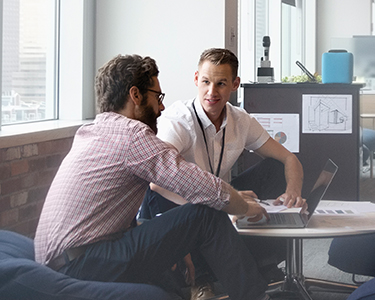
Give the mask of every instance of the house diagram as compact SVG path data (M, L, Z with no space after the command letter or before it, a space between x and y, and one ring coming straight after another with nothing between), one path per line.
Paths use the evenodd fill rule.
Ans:
M303 133L351 133L352 129L352 99L351 95L303 95Z

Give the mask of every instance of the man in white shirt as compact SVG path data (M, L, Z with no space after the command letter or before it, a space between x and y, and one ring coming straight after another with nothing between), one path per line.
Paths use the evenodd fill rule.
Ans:
M288 206L303 206L305 201L301 196L301 192L303 180L303 169L297 157L273 139L261 125L243 109L231 105L229 101L231 93L237 90L240 84L240 79L237 75L238 67L237 57L230 51L225 49L208 49L202 53L194 79L195 84L198 88L198 96L194 99L182 102L178 100L164 111L158 121L158 137L176 148L187 161L195 163L201 168L212 173L230 183L237 189L255 198L266 199L274 198ZM176 206L175 201L179 198L180 204L185 203L182 198L151 183L151 188L146 193L141 212L141 218L151 218ZM276 265L285 258L285 244L280 245L280 241L250 238L248 245L255 258L259 260L258 267ZM231 181L230 174L231 169L244 149L253 151L265 159ZM166 200L174 198L174 202Z

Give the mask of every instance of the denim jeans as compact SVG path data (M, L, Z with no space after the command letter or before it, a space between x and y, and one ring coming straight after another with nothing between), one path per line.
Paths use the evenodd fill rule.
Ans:
M196 251L200 253L223 286L232 300L241 300L256 299L265 292L267 285L258 271L255 261L229 219L226 213L201 205L186 204L173 209L127 232L120 238L116 240L103 241L90 245L84 254L72 261L61 269L59 271L75 278L87 280L144 283L157 283L162 273L167 270L189 253Z

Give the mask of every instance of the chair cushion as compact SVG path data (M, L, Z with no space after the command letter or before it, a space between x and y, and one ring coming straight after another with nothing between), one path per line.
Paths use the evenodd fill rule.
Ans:
M375 130L370 129L366 128L363 128L362 133L363 144L367 146L370 151L375 151Z
M369 235L334 238L332 242L328 253L329 257L328 263L333 266L345 272L353 274L369 276L375 277L375 234L367 234Z
M119 300L123 299L130 300L155 299L162 300L171 299L170 295L160 288L151 285L143 284L100 282L77 280L55 271L34 261L34 254L33 241L26 237L12 232L0 230L0 291L1 299L6 300L28 299L29 300L84 300L92 299L99 300L114 299Z
M367 282L362 285L358 288L349 296L347 300L371 300L375 299L375 278Z
M0 230L0 260L7 258L25 258L30 260L34 260L34 247L33 240L29 238L14 232L2 230Z

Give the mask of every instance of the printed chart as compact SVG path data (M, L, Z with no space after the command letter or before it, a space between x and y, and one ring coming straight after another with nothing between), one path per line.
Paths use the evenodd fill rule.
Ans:
M299 153L299 114L250 114L256 118L259 123L266 129L272 138L273 138L291 152L295 153Z

